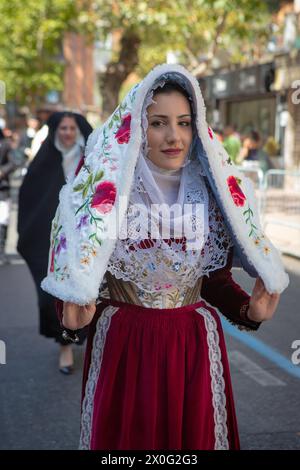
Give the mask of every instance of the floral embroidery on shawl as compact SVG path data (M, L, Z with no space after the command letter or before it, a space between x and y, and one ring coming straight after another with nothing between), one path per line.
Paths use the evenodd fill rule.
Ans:
M266 242L266 239L263 233L258 228L253 219L254 213L250 206L249 202L246 210L243 211L244 220L246 225L249 226L250 232L249 230L248 236L253 239L255 246L261 248L261 250L264 255L268 255L271 251L270 248ZM227 179L227 184L233 200L234 204L238 207L244 207L247 200L245 195L240 186L242 182L241 179L234 176L229 176Z
M240 187L241 180L238 178L234 176L229 176L227 179L227 183L233 200L235 204L235 205L240 207L244 206L246 199L246 197Z
M63 226L60 224L58 222L59 211L57 211L56 217L53 219L52 226L50 245L50 266L49 271L54 274L56 280L60 280L62 281L70 276L69 275L67 264L59 262L60 255L63 259L65 253L67 249L67 242L66 237L63 231Z

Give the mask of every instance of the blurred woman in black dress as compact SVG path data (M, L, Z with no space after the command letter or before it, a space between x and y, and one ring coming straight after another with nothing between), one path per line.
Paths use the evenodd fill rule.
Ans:
M45 277L47 270L51 223L58 205L59 193L67 178L72 177L82 156L87 139L92 130L92 128L84 117L76 113L64 112L53 113L48 121L49 133L29 168L19 192L19 203L18 226L19 239L17 249L25 260L33 277L37 289L40 319L40 334L54 338L60 345L59 370L65 374L70 374L73 369L73 354L71 344L62 338L62 329L56 314L54 298L42 290L40 286L41 280ZM80 344L85 340L85 331L81 331ZM62 245L65 240L61 240Z

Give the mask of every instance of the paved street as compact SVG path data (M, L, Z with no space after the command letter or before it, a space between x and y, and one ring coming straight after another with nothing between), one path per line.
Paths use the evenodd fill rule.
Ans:
M72 376L62 376L57 370L58 349L53 341L45 339L38 334L38 315L33 283L26 266L12 255L12 265L0 266L0 292L1 300L0 339L6 342L7 365L0 365L0 378L1 382L0 395L0 449L77 449L79 434L79 412L83 347L76 348L76 373ZM227 338L242 446L245 449L300 449L299 379L283 368L279 359L279 365L248 345L227 333ZM286 359L290 359L292 351L291 346L293 340L300 339L300 332L298 315L300 270L300 262L289 258L284 258L291 274L291 287L282 297L278 313L271 323L265 324L257 334L240 333L234 328L239 337L256 338ZM237 271L237 277L242 284L249 289L252 281L245 275ZM300 365L294 368L300 373Z
M64 377L57 369L58 346L52 341L38 335L38 313L34 285L26 266L16 254L16 210L18 179L13 182L13 207L7 247L11 263L0 267L0 296L1 300L0 339L6 343L6 365L0 364L0 449L77 449L79 434L81 376L84 347L75 347L76 374ZM299 306L300 300L300 260L284 256L284 261L291 277L290 287L282 296L277 314L271 322L265 323L257 333L244 333L224 322L229 355L242 449L300 449L300 415L299 404L300 366L291 366L292 341L300 338ZM243 272L236 270L234 275L244 288L250 292L253 281Z

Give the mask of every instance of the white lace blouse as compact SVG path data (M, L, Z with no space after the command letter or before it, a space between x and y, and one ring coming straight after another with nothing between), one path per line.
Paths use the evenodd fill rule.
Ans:
M200 277L225 266L229 250L232 245L231 238L225 226L222 215L212 194L207 188L200 166L193 161L189 166L190 181L186 193L186 202L204 204L204 214L207 214L207 224L205 241L201 244L199 249L188 249L186 237L171 237L167 239L157 238L146 238L142 236L134 240L127 238L123 240L119 239L109 262L107 270L116 278L134 283L140 296L157 293L165 295L176 290L183 294L187 288L192 288ZM142 180L135 182L132 194L136 191L144 192ZM129 205L127 216L127 223L130 232L131 214L131 206ZM192 214L190 224L194 223Z

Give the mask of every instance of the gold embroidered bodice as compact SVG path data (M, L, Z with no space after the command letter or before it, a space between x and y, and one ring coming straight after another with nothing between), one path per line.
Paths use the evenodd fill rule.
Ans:
M165 291L161 291L152 293L146 292L140 289L132 282L122 280L115 277L108 271L106 275L107 288L100 293L100 297L109 298L112 300L143 306L149 308L166 309L180 307L196 303L200 298L202 282L202 278L198 279L193 287L177 288L172 288Z

